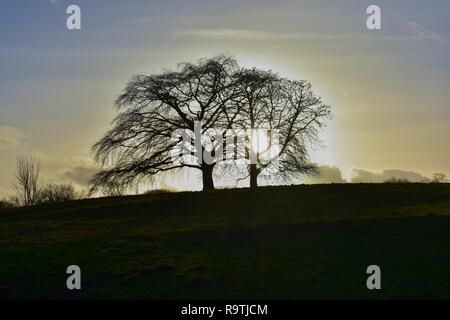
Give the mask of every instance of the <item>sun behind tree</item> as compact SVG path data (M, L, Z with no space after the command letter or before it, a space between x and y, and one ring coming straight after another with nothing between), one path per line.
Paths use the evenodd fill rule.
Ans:
M216 143L211 150L201 137L210 129L221 130L223 139L228 129L251 132L244 150L249 161L247 169L251 187L257 187L257 178L276 170L276 177L288 180L303 174L314 173L317 166L309 160L307 145L317 143L319 130L331 116L330 107L322 103L321 99L314 95L308 82L287 80L270 71L240 68L233 57L221 55L216 57L201 59L194 63L182 63L176 71L167 71L154 75L136 75L115 102L120 112L113 122L113 127L93 148L96 160L102 164L102 170L93 178L91 191L95 192L109 185L129 186L144 180L151 180L161 173L187 168L199 170L202 174L203 190L214 190L213 171L221 160L215 156L223 145ZM175 162L171 154L178 144L172 134L181 130L195 132L200 122L201 130L199 137L194 137L192 143L194 162ZM227 176L234 173L237 180L240 173L230 169ZM279 135L279 142L272 141L272 133ZM234 166L225 166L227 171ZM216 159L211 162L204 159Z

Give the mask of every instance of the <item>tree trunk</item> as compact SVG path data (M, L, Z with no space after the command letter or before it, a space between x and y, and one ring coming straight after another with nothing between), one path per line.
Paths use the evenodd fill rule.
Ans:
M258 171L257 166L256 164L250 164L250 188L252 189L257 188L258 185L257 184Z
M202 168L202 175L203 187L203 191L209 190L213 190L215 189L214 186L213 176L212 175L214 166L207 165L203 165Z

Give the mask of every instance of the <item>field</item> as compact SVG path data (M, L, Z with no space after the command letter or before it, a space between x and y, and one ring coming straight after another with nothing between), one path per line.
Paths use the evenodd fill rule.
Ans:
M225 299L348 299L450 298L450 184L344 184L340 185L308 185L260 188L255 191L247 189L221 190L206 192L164 193L77 201L60 205L0 210L0 286L6 288L11 299L130 299ZM382 273L382 290L369 291L366 287L366 267L373 264L380 265ZM82 291L66 289L66 267L73 264L80 265L82 272Z

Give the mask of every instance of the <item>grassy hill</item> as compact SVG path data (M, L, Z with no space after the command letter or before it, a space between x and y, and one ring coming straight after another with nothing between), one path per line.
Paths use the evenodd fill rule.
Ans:
M253 191L246 189L205 192L169 193L84 200L59 205L0 211L0 286L7 287L10 298L138 298L161 299L190 298L289 298L450 298L450 184L349 184L273 187L266 187ZM382 272L382 291L369 291L366 287L366 267L373 264L380 265ZM82 272L82 291L66 290L66 267L72 264L80 265Z

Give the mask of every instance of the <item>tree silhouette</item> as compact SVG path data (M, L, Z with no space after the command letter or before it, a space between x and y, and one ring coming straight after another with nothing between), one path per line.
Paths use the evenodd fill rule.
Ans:
M15 196L12 198L16 205L25 206L32 206L40 202L40 189L38 184L40 168L39 161L32 157L28 158L20 157L17 160L17 164L15 176L16 180L14 184Z
M102 165L102 170L93 178L91 191L99 191L111 185L128 186L143 179L153 179L156 174L188 167L202 170L203 190L214 189L213 170L224 158L215 156L228 151L227 129L246 132L244 151L222 167L225 171L242 170L242 164L236 166L237 158L247 158L245 170L250 178L250 187L257 187L258 176L276 174L278 178L287 179L316 171L316 166L309 161L307 145L318 141L318 131L330 116L330 107L322 103L320 98L314 95L308 82L285 79L270 71L239 68L234 58L223 55L207 59L202 59L194 63L182 63L176 71L168 71L155 75L136 75L115 102L120 112L113 122L113 127L93 148L96 158ZM174 161L174 150L179 150L182 140L182 150L189 150L191 162L182 157L180 161ZM195 133L188 139L174 139L174 133L182 130ZM256 141L263 137L258 130L263 130L267 144L264 148L254 146ZM272 132L277 135L278 141L273 140ZM216 134L211 138L210 132L215 130Z
M330 107L322 103L321 99L312 92L311 84L306 81L294 81L282 78L270 71L262 71L254 68L241 71L238 83L242 97L241 103L243 104L239 117L235 123L245 129L255 130L259 128L266 130L268 134L265 148L256 148L253 139L261 139L261 133L251 133L246 146L246 151L250 159L247 169L247 175L250 179L250 188L257 187L258 176L263 175L275 176L284 180L294 178L304 174L317 172L316 166L310 162L307 148L308 144L314 144L319 141L318 134L319 130L331 116ZM273 140L275 133L278 139L276 147ZM266 157L262 157L266 153L270 153Z
M40 197L40 202L45 203L60 203L77 200L82 196L76 192L74 187L70 184L46 184L41 188Z
M448 181L448 180L445 174L441 173L434 173L432 177L432 183L447 183Z
M212 172L217 162L207 163L202 159L204 154L214 152L214 150L207 150L203 144L192 143L199 155L194 163L174 163L171 153L178 143L172 139L173 131L184 129L194 131L195 121L202 122L202 133L210 128L224 126L230 127L238 111L229 103L235 95L232 75L237 68L237 62L231 57L222 55L213 58L200 60L195 63L181 63L176 71L168 71L155 75L137 75L129 82L124 91L116 100L116 105L121 112L113 122L113 127L93 148L96 160L102 164L103 169L93 178L91 192L112 184L128 185L143 179L152 179L156 174L187 167L201 170L204 190L214 189Z
M264 71L255 68L251 69L242 69L237 76L241 79L237 83L240 90L239 91L241 98L240 102L242 105L241 112L235 124L242 129L249 131L247 142L245 146L245 152L248 159L248 176L250 179L250 187L257 187L257 178L260 171L258 164L261 159L261 154L268 150L261 150L256 147L259 138L257 129L266 128L268 133L272 128L272 115L270 107L267 103L270 98L270 92L272 92L274 97L279 93L271 90L281 81L277 75L269 71ZM267 149L273 146L270 137L266 137L270 140Z

